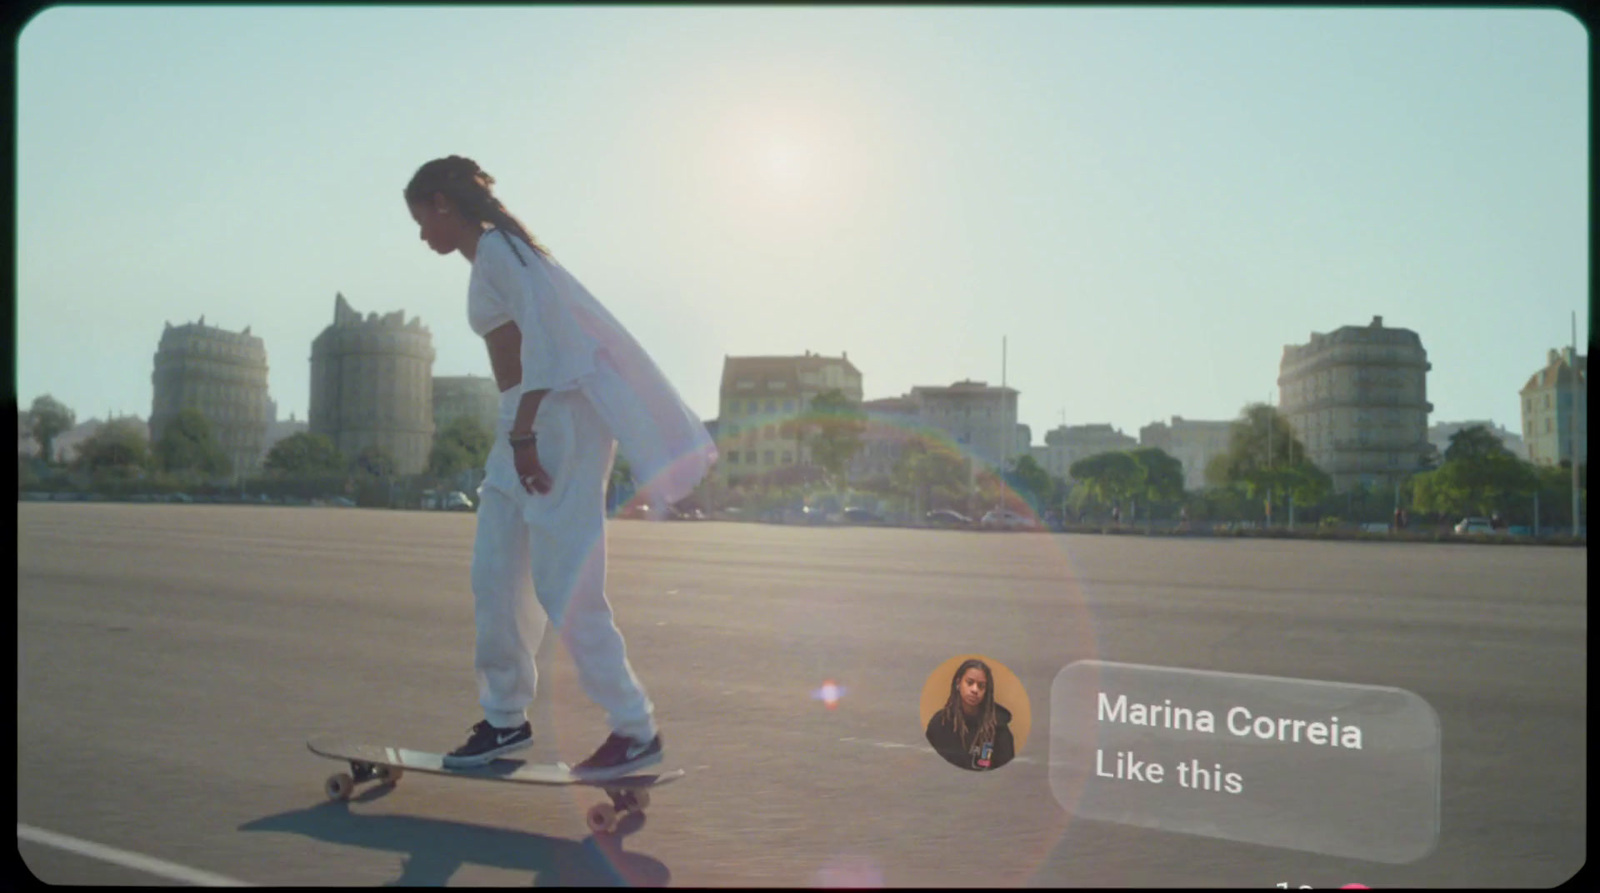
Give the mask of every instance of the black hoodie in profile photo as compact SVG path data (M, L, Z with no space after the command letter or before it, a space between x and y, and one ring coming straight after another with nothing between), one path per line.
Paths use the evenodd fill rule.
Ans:
M937 712L931 717L926 729L926 738L935 751L954 766L974 771L986 771L999 768L1010 762L1015 754L1014 738L1008 724L1012 715L1006 707L995 704L996 728L992 740L964 742L956 731L945 719L944 711Z

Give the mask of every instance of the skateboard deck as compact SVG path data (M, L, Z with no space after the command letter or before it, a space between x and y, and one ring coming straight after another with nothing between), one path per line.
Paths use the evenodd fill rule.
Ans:
M611 832L627 813L642 813L649 801L646 789L669 783L687 774L682 770L643 773L613 778L595 779L578 776L565 763L543 764L511 758L501 758L479 766L459 768L444 766L444 755L396 747L354 743L344 739L324 737L307 741L308 750L319 756L349 763L350 773L335 773L326 780L325 792L331 800L344 801L350 798L357 783L375 780L392 788L406 771L491 781L550 786L584 786L600 788L612 799L611 805L599 804L589 810L587 818L590 830Z

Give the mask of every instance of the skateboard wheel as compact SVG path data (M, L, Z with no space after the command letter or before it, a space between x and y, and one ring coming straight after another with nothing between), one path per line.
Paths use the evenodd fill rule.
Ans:
M339 801L348 800L354 788L354 779L347 773L336 773L328 778L325 784L325 790L330 800Z
M391 786L395 785L401 778L405 774L400 767L379 766L375 769L377 777L381 783Z
M589 829L593 832L602 832L609 833L614 829L617 819L617 810L609 804L597 804L588 811L587 822Z
M635 812L641 812L648 807L650 800L648 792L643 790L633 791L633 805L630 811Z

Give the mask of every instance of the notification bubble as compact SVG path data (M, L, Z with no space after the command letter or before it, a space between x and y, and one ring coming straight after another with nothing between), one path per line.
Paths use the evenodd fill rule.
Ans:
M1436 712L1418 695L1396 688L1080 660L1059 671L1051 690L1049 777L1052 793L1063 808L1080 817L1169 831L1394 864L1414 862L1432 852L1438 840L1440 784L1440 731Z

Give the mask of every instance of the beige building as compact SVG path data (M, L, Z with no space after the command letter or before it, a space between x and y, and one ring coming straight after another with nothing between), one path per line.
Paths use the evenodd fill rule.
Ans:
M1130 450L1140 445L1138 441L1107 424L1090 424L1086 425L1059 426L1045 433L1045 446L1035 451L1035 459L1051 476L1070 480L1070 467L1075 462L1101 453Z
M753 483L758 480L797 480L816 476L797 421L817 395L839 389L848 400L859 405L862 400L862 375L844 354L840 357L826 357L808 352L801 356L773 357L726 357L720 391L717 443L722 458L713 468L721 484Z
M436 431L443 428L450 422L462 416L473 417L490 435L494 433L498 421L499 407L499 392L493 379L482 376L469 375L452 377L434 377L433 382L433 408L432 415Z
M919 416L917 404L910 396L903 396L866 401L861 406L867 416L867 427L863 435L863 447L850 465L849 478L854 483L891 480L907 445L916 438Z
M979 381L963 380L948 386L915 386L909 396L917 407L919 428L939 432L964 454L986 465L997 467L1004 461L1008 466L1020 455L1028 453L1025 430L1017 422L1019 390L1008 387L995 387Z
M1278 381L1280 392L1279 407L1314 463L1331 477L1337 492L1359 485L1388 487L1418 469L1428 451L1427 418L1433 407L1426 399L1426 373L1432 368L1417 333L1407 329L1385 328L1379 315L1367 327L1345 326L1331 333L1313 333L1308 344L1285 346Z
M399 474L417 474L425 468L434 434L431 332L416 317L406 323L403 310L380 317L374 312L364 318L351 308L341 294L336 296L335 321L316 338L312 344L309 431L329 436L346 459L353 459L366 447L376 445L392 456Z
M1522 407L1522 427L1527 459L1537 465L1556 465L1570 460L1573 452L1573 424L1576 426L1579 465L1587 462L1587 357L1580 354L1575 358L1571 348L1549 351L1546 366L1532 375L1520 392Z
M154 358L152 412L149 423L153 444L159 443L168 425L184 408L197 408L210 423L218 443L231 460L235 476L255 473L264 455L270 405L268 394L268 365L263 340L250 334L249 326L240 334L205 325L203 315L199 322L176 327L167 322Z
M1428 440L1430 445L1437 450L1439 460L1443 461L1444 455L1450 444L1451 437L1463 430L1474 427L1483 427L1498 439L1507 449L1520 458L1527 459L1527 447L1522 437L1503 426L1498 426L1488 419L1456 422L1441 422L1430 425L1428 429Z
M1229 421L1209 421L1187 420L1179 416L1172 416L1170 423L1158 422L1140 428L1139 446L1161 449L1183 465L1185 490L1196 491L1206 487L1205 468L1212 457L1226 453L1229 447L1233 423Z

